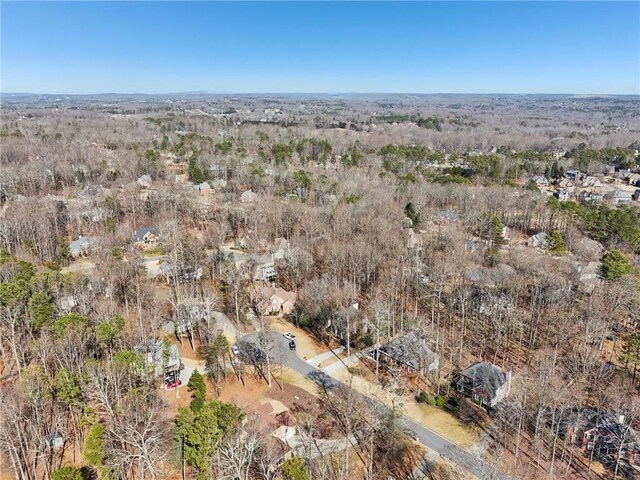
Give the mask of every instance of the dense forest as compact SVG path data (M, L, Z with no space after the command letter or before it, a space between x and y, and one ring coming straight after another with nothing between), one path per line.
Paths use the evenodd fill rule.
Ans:
M312 479L463 478L467 469L480 478L636 478L640 459L640 403L638 395L640 352L640 189L640 101L631 97L511 96L412 96L274 97L189 95L185 96L3 97L0 139L0 477L27 479ZM464 396L456 386L459 373L479 361L508 373L509 393L494 406ZM434 368L416 351L410 368L381 359L381 347L410 333L438 361ZM478 468L452 452L430 455L431 446L408 427L405 418L439 434L482 462ZM331 351L318 365L327 378L301 375L284 357L291 353L304 361ZM288 330L298 337L286 346L281 353L278 339ZM277 413L264 413L267 398Z

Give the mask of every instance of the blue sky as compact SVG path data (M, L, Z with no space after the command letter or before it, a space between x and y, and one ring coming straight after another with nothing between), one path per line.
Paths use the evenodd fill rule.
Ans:
M193 2L1 2L1 91L45 93L159 93L193 91L248 93L329 92L496 93L587 93L640 94L640 2L371 2L274 2Z

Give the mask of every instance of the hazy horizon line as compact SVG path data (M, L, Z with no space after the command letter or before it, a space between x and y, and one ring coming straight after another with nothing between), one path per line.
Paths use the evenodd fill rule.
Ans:
M308 92L263 92L216 91L198 91L184 90L186 91L149 93L147 92L104 92L82 93L56 92L0 92L0 96L34 95L63 96L94 96L117 95L142 95L146 96L175 95L261 95L265 96L300 95L329 95L333 96L338 95L544 95L597 96L635 96L640 97L640 92L636 93L584 93L562 92L410 92L394 91L362 92L355 91L317 92L310 91Z

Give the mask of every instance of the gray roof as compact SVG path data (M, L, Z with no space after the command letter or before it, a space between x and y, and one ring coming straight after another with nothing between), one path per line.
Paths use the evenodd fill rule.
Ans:
M144 227L134 232L134 241L139 241L143 239L146 234L150 232L157 236L157 231L155 228L151 227Z
M137 345L134 349L138 352L146 355L146 360L155 364L161 365L165 363L165 357L164 359L165 349L167 346L163 340L158 339L150 341L145 344ZM172 365L180 362L180 355L177 346L173 344L168 344L168 351L169 356L167 364Z
M473 388L480 386L486 391L495 395L499 388L507 382L507 375L496 365L483 362L476 362L460 372L460 374L470 379L473 384Z
M546 233L545 232L541 232L537 234L536 234L531 237L531 239L536 241L540 243L538 244L542 244L546 243L548 237Z
M77 239L70 243L70 251L72 252L81 251L83 247L87 246L95 245L98 241L97 237L85 237L81 236Z
M536 181L536 182L545 184L549 182L548 181L546 177L542 175L536 175L532 177L532 180Z
M616 198L631 198L633 194L633 192L620 189L618 189L613 192L613 197Z
M264 265L268 265L274 263L273 257L270 255L255 255L255 254L248 257L259 266Z
M142 186L148 186L151 184L152 180L151 176L147 174L144 174L137 179L137 183Z
M171 263L167 262L163 262L159 267L160 272L166 275L172 274L173 266Z
M424 341L419 338L415 333L410 332L395 339L384 345L381 350L396 361L410 366L415 368L419 368L421 364L427 363L428 367L437 359L437 355L427 347Z

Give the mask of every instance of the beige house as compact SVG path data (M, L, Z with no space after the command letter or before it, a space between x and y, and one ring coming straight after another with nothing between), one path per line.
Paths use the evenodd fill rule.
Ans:
M157 247L159 243L159 237L157 232L154 228L146 227L135 231L133 238L134 246L144 249L152 249Z
M281 288L277 287L263 287L259 293L256 306L258 311L261 315L284 315L292 313L296 299L296 294L292 292L288 292Z

